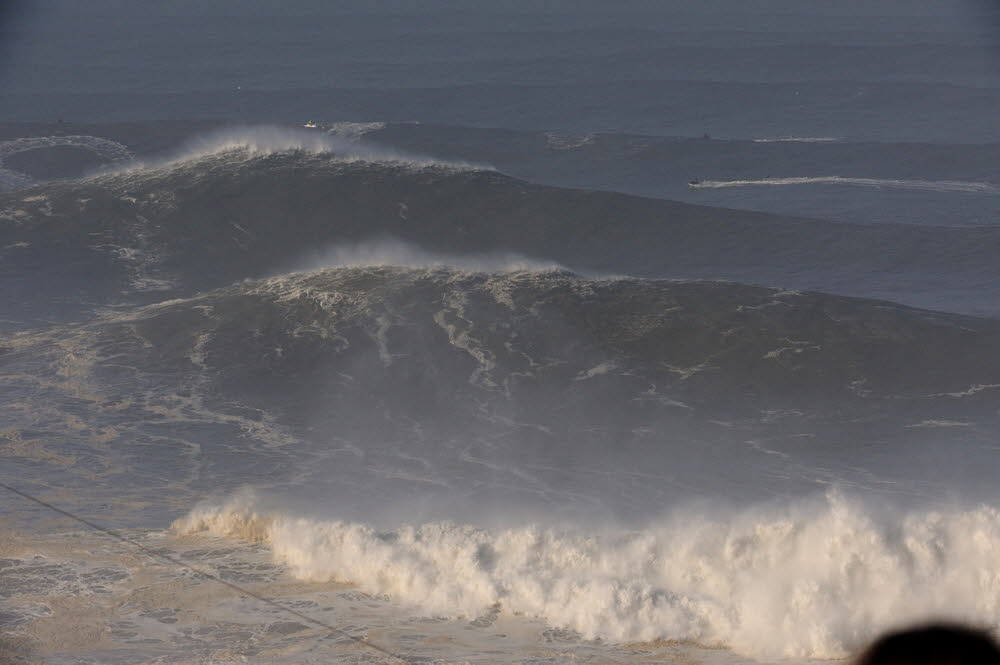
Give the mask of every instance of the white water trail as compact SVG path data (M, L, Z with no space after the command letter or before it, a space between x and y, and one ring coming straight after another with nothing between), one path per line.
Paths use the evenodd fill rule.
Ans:
M366 134L384 129L387 123L378 121L368 122L358 122L340 121L322 129L328 134L349 140L353 142L357 142L363 139Z
M762 138L752 139L753 142L758 143L783 143L787 142L804 143L829 143L841 141L840 139L833 137L774 137L770 138Z
M7 167L4 161L12 155L28 151L58 147L74 147L88 150L104 158L117 165L130 162L135 158L132 152L123 144L104 138L86 135L66 135L62 136L46 136L21 138L0 142L0 191L8 191L37 184L37 180L26 174Z
M558 530L529 526L496 531L448 523L431 523L380 533L367 524L291 514L246 490L221 503L200 505L173 525L177 533L205 532L269 543L274 556L302 580L351 582L366 592L384 594L431 615L473 618L492 608L540 618L552 625L576 630L584 637L623 641L667 638L728 647L751 657L842 658L882 631L919 620L950 619L994 626L1000 618L1000 511L991 506L887 515L833 492L821 499L724 515L700 511L679 515L639 531Z
M699 189L710 189L740 187L806 185L818 184L825 185L843 185L876 188L887 188L913 190L1000 195L1000 186L984 182L913 180L841 177L836 175L825 177L800 177L753 179L725 181L704 180L689 182L689 187Z

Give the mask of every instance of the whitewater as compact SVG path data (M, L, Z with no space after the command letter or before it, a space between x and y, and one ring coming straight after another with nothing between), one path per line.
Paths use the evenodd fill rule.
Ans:
M504 613L542 618L551 625L575 630L585 639L604 639L622 642L670 639L728 647L753 658L844 658L881 631L925 620L992 622L1000 619L1000 579L994 569L1000 545L1000 511L991 506L893 513L849 499L834 489L821 498L734 512L687 510L637 531L567 529L527 525L498 531L451 523L427 523L381 532L366 524L290 513L247 490L217 504L202 504L172 526L179 533L207 532L267 544L276 559L303 581L351 583L369 594L383 594L431 615L473 619L495 607Z

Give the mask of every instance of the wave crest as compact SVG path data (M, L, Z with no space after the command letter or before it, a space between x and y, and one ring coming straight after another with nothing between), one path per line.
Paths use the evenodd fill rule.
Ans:
M444 167L462 170L494 170L489 165L460 161L445 160L397 151L387 147L360 143L350 137L313 130L276 126L246 126L225 129L210 133L192 140L176 154L164 159L149 161L139 161L120 169L113 169L111 173L128 173L143 170L175 167L220 155L230 155L245 159L292 152L302 152L315 155L330 155L338 161L347 163L364 162L383 163L417 168Z
M916 512L901 516L882 515L833 491L823 499L779 508L749 510L723 518L703 512L675 518L639 531L592 532L524 527L495 531L448 523L431 523L380 533L369 525L288 514L247 490L220 504L201 504L172 526L179 533L204 532L270 543L274 556L302 580L350 582L370 593L386 594L434 615L476 617L488 608L542 618L552 625L576 630L584 637L620 641L670 638L725 646L754 657L843 658L878 632L913 621L936 617L994 624L1000 617L1000 579L995 564L1000 548L1000 510L987 506L966 510Z

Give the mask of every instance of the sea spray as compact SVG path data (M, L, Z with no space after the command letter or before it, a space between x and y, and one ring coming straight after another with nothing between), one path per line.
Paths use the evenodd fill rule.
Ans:
M313 252L304 260L293 266L295 272L334 268L359 268L370 267L445 268L458 271L504 273L523 271L568 271L556 261L529 257L519 253L502 251L474 254L449 254L426 250L412 243L408 243L386 235L362 242L338 244L324 250Z
M173 525L180 534L200 532L265 541L300 580L350 582L369 593L381 593L433 615L473 618L495 606L507 613L538 617L553 625L578 631L583 637L617 641L674 639L726 646L752 657L842 658L881 630L921 619L946 618L990 625L1000 620L1000 575L995 567L1000 553L1000 511L991 506L890 514L832 491L821 498L724 514L703 510L676 515L640 530L591 532L578 528L544 528L532 525L495 531L450 523L429 523L380 532L365 524L289 514L248 490L219 503L203 503Z

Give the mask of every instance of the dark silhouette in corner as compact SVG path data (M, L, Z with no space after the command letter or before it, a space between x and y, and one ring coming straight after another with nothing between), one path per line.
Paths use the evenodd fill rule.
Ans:
M856 665L1000 665L1000 649L988 633L962 626L947 624L937 624L916 627L884 635L871 644L855 661Z

